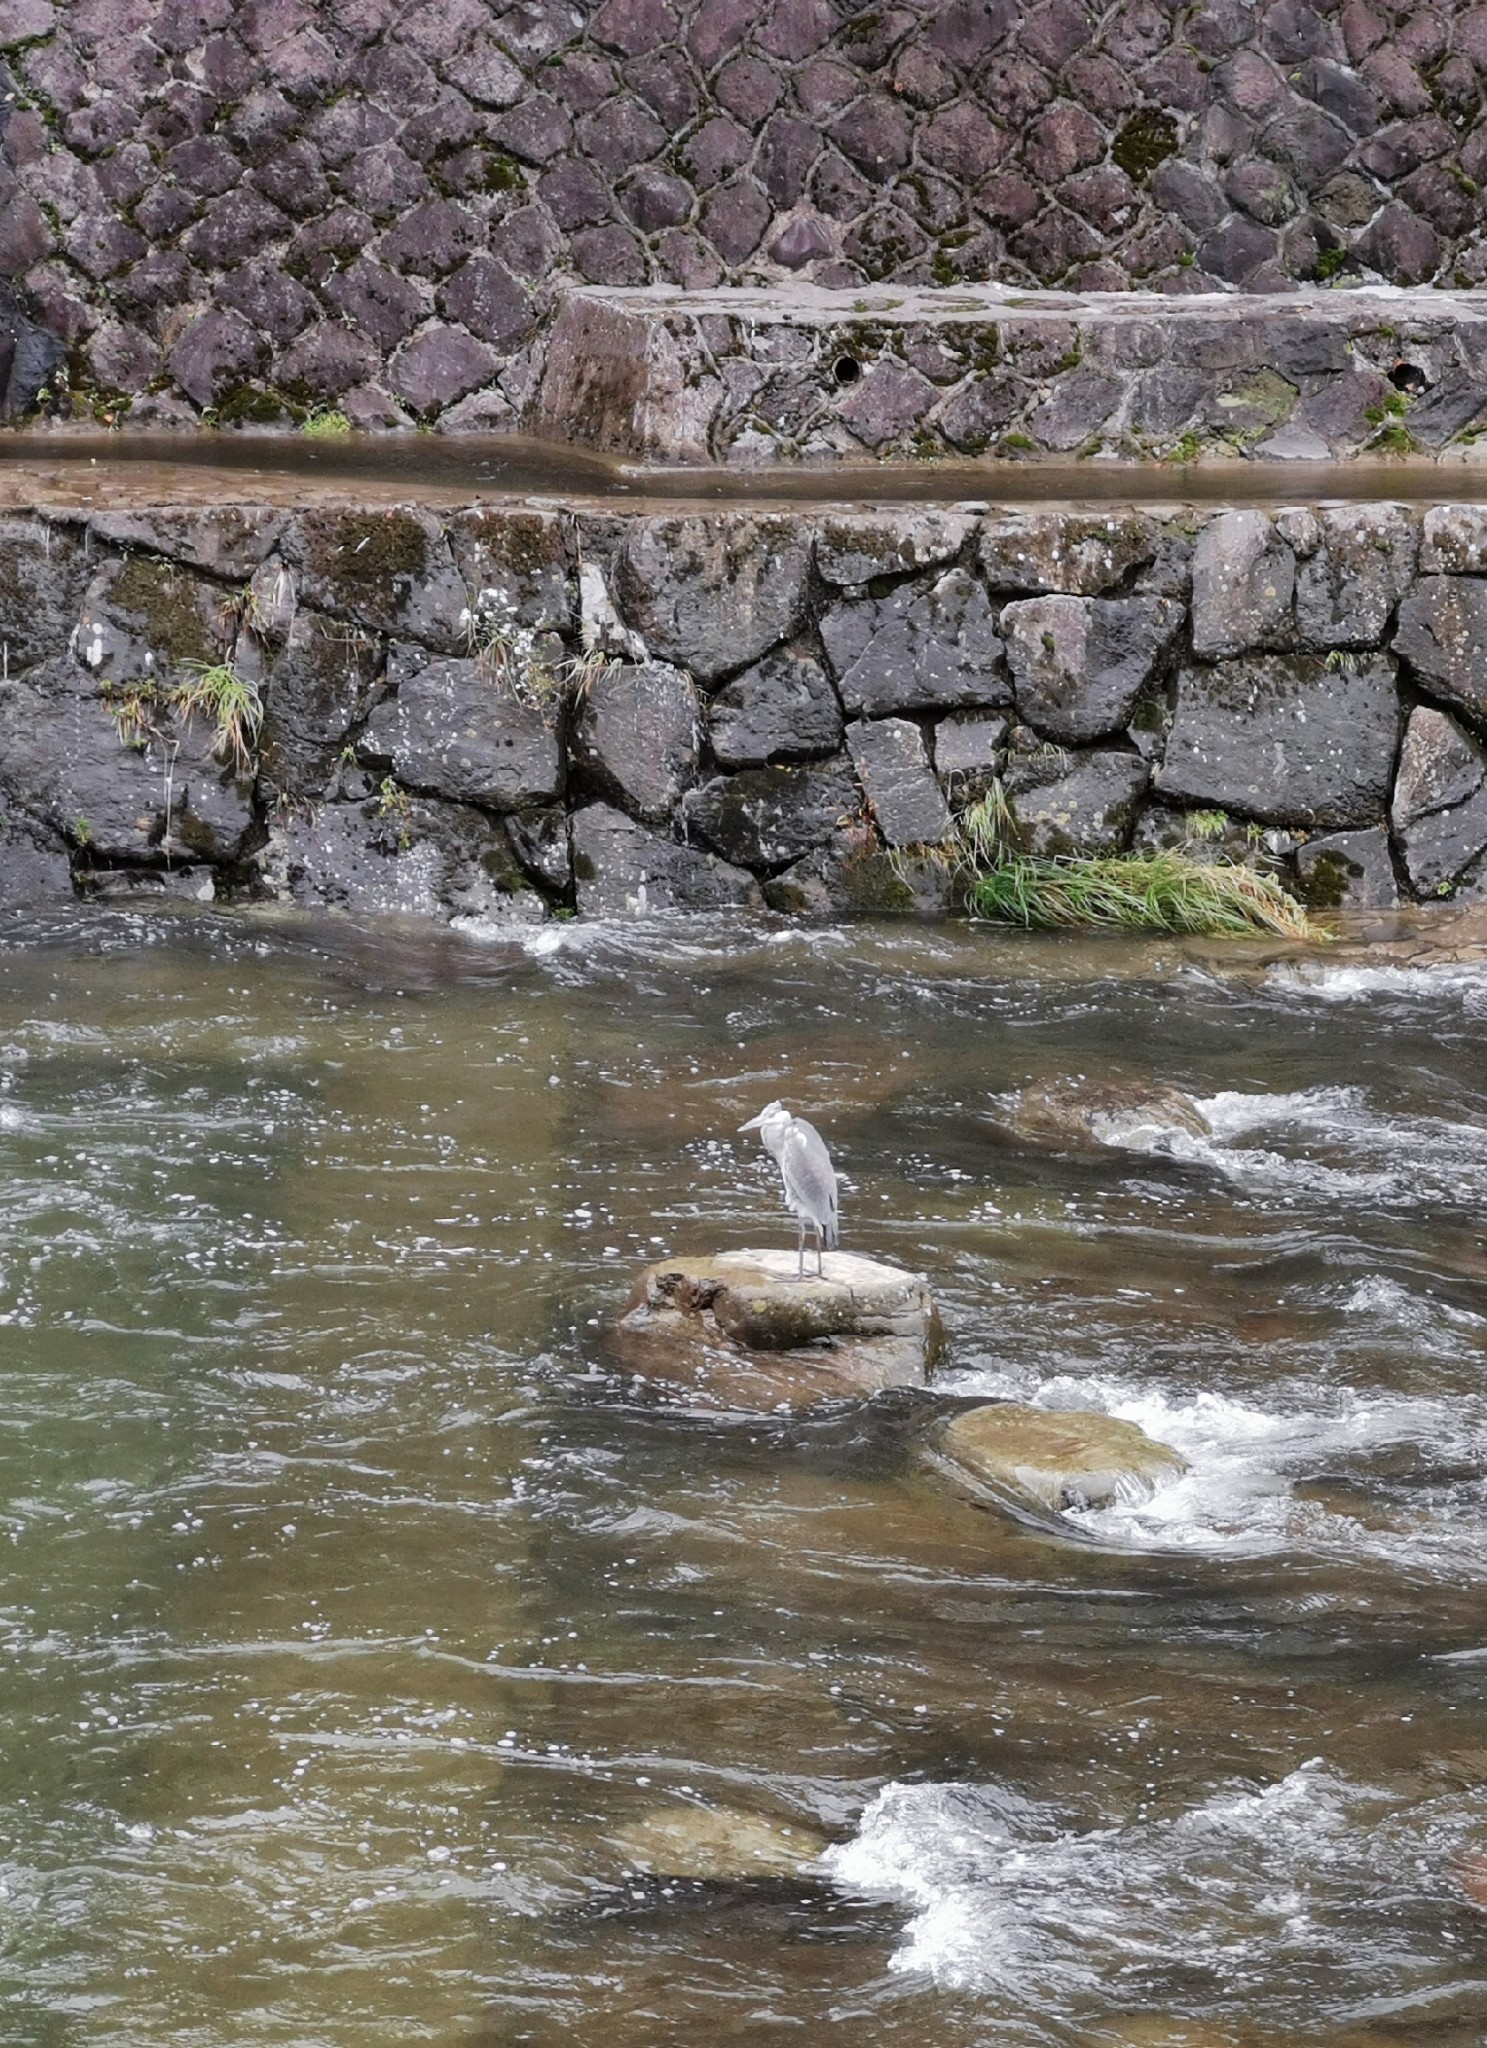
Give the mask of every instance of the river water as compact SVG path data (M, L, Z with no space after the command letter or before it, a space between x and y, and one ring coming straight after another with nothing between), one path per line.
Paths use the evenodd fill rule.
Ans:
M849 2048L1479 2044L1487 2032L1487 933L1411 953L1075 942L952 927L550 926L524 944L253 916L70 912L0 932L0 1670L0 2039L27 2048L383 2048L386 2042L615 2048L826 2037ZM947 1389L1113 1411L1179 1447L1191 1469L1143 1505L1026 1528L944 1494L912 1459L913 1396L763 1418L689 1409L612 1369L603 1328L650 1257L793 1238L763 1158L735 1127L777 1093L815 1115L845 1174L844 1243L926 1273L951 1331ZM625 1832L657 1812L691 1822L722 1808L831 1844L797 1874L754 1881L637 1876ZM1212 1130L1025 1131L1009 1098L1033 1085L1065 1099L1109 1078L1184 1090Z

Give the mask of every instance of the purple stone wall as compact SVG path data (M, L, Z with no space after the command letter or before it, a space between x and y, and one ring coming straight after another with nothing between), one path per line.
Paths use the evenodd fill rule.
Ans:
M798 278L847 289L882 280L950 285L969 278L1078 289L1283 291L1299 279L1473 286L1487 281L1486 6L1357 0L1313 9L1297 0L1128 0L1102 11L1064 0L1019 9L1011 0L894 0L866 9L834 0L520 0L339 0L0 0L4 140L0 184L0 261L71 353L72 406L164 424L339 404L363 425L508 426L523 399L521 354L555 282L716 284Z

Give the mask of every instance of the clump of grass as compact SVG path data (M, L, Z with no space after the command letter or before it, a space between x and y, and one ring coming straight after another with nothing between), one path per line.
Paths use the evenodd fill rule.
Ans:
M339 439L348 437L352 431L352 423L346 413L338 409L317 409L310 412L301 423L300 432L305 437L321 439Z
M1326 936L1276 879L1236 863L1201 864L1175 850L1147 854L1061 858L1005 857L971 884L970 905L981 916L1030 928L1106 927L1212 936L1243 936L1263 932L1291 939L1316 939Z
M251 772L255 764L256 747L263 720L263 705L256 685L239 674L231 662L209 663L192 661L185 663L186 679L176 684L171 696L174 708L184 720L202 714L215 726L214 756L241 775Z
M1224 858L1199 860L1179 849L1107 856L1034 857L1021 850L1016 812L999 778L957 820L968 904L980 916L1029 928L1103 927L1209 936L1243 936L1263 932L1288 938L1317 940L1328 936L1275 878ZM1228 825L1224 812L1191 813L1198 839L1215 839Z

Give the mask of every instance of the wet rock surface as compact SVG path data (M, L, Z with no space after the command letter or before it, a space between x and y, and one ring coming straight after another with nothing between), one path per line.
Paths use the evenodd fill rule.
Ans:
M904 718L859 721L847 729L847 745L880 835L890 847L941 843L951 835L952 817L928 759L920 728Z
M1392 661L1374 655L1334 670L1316 656L1256 655L1220 662L1211 668L1187 667L1178 678L1174 722L1154 785L1164 796L1235 810L1262 820L1324 828L1367 826L1383 813L1398 740L1400 713Z
M1391 810L1391 820L1411 883L1420 894L1447 893L1477 866L1487 848L1487 755L1451 715L1422 706L1413 711L1407 728Z
M637 915L670 910L710 910L758 907L763 899L751 874L706 852L659 837L609 805L592 804L572 814L572 865L579 911L598 916Z
M1183 606L1171 598L1115 600L1049 596L1009 604L1000 615L1017 708L1023 720L1054 741L1080 745L1115 734L1129 724L1140 698L1182 628Z
M808 1260L805 1279L797 1278L797 1253L792 1249L732 1252L663 1261L642 1274L627 1311L612 1334L615 1358L636 1374L694 1395L710 1405L765 1411L924 1383L942 1349L943 1333L937 1309L923 1281L899 1268L841 1251L825 1253L821 1278Z
M1010 759L1004 781L1022 850L1039 857L1110 854L1122 850L1131 838L1141 797L1151 777L1148 765L1138 754L1097 749L1075 753L1052 747Z
M1188 1467L1178 1452L1148 1436L1135 1424L1092 1411L1039 1409L1009 1402L968 1409L936 1427L926 1438L923 1455L930 1468L975 1502L1053 1515L1070 1509L1093 1509L1148 1499L1158 1486L1179 1478Z
M16 514L0 524L0 786L13 820L0 860L39 878L63 858L94 893L102 870L154 878L201 864L216 896L285 895L445 918L507 915L505 898L479 913L446 844L467 809L486 817L528 884L522 914L760 907L798 917L943 916L958 900L952 846L963 806L994 797L1023 852L1048 858L1176 848L1195 861L1237 860L1276 874L1324 909L1373 910L1474 892L1482 884L1476 772L1487 738L1475 655L1487 525L1472 506L1291 507L1243 516L1068 511L630 517L484 505L447 513L168 506L91 515L84 549L75 522ZM208 669L262 709L235 760L207 704L185 705ZM1204 658L1193 651L1204 590L1212 644L1274 638L1275 648ZM323 891L310 845L322 810L327 854ZM692 649L691 667L656 648Z
M523 701L476 660L432 659L397 679L397 694L379 706L365 732L363 751L388 760L400 782L452 799L479 802L501 810L515 810L550 800L561 791L564 761L551 712Z
M608 664L587 683L573 732L573 757L601 792L646 822L661 823L667 818L697 774L700 714L697 692L686 672L659 662L644 665Z
M885 598L838 605L824 615L819 630L849 716L874 717L903 712L1011 703L1011 695L1001 667L1002 648L987 590L965 571L952 569L925 589L908 583Z
M786 1821L743 1809L678 1802L656 1807L616 1831L612 1839L630 1867L661 1877L702 1882L731 1883L798 1877L811 1871L827 1845L827 1838L800 1821Z
M820 663L805 653L783 648L773 653L719 690L708 705L708 741L715 759L723 768L739 768L832 753L842 744L844 722L840 702Z

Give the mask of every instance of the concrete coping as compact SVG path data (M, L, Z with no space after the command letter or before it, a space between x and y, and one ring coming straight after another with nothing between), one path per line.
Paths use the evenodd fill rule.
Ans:
M970 320L1075 318L1088 323L1160 321L1174 333L1201 323L1325 321L1350 331L1385 323L1410 332L1460 322L1487 322L1487 290L1449 290L1378 285L1345 289L1327 287L1264 295L1228 292L1182 295L1139 291L1075 293L1017 288L988 282L946 288L880 285L842 291L804 283L784 286L722 286L692 290L664 284L630 287L581 286L570 290L566 299L585 301L637 317L684 319L726 317L765 326L832 327L859 320L903 326L957 324Z

